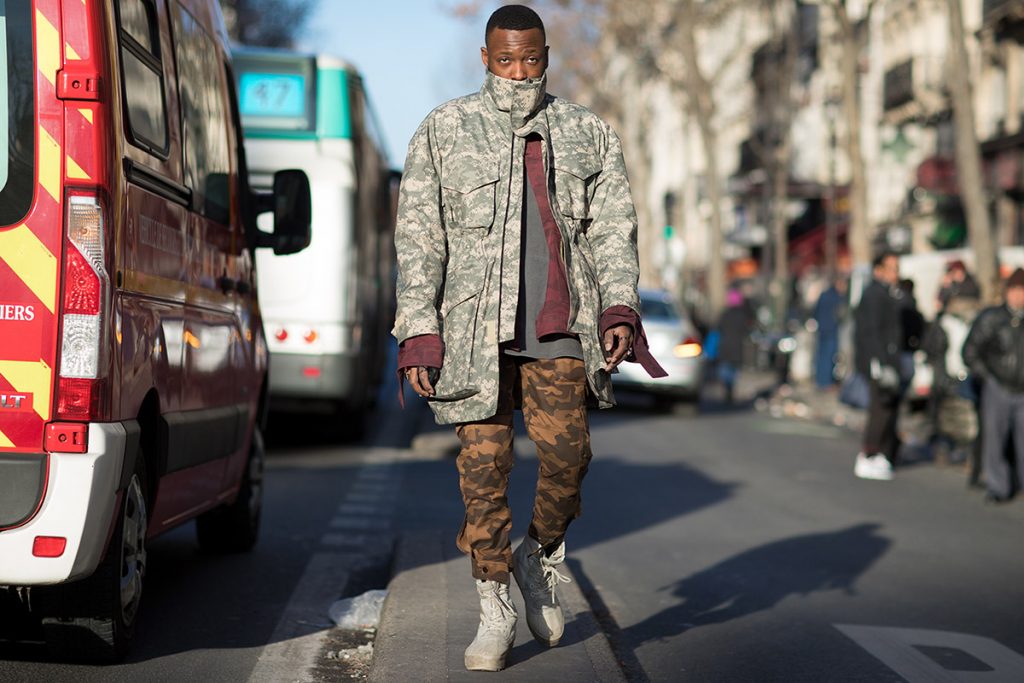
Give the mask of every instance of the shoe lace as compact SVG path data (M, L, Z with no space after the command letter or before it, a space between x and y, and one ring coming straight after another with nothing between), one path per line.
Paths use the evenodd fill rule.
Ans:
M552 600L554 597L555 589L559 583L571 583L571 579L558 571L557 567L562 562L555 562L542 555L540 558L540 565L543 577L543 586L541 586L541 590L546 593L550 593Z
M496 589L487 593L485 603L486 607L483 611L485 628L489 630L494 629L501 629L503 624L507 619L515 616L515 609L511 602L510 598L504 598Z

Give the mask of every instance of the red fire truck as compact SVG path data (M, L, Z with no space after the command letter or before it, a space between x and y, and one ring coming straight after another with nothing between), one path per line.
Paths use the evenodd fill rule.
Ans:
M259 522L263 457L260 427L265 405L268 355L257 298L253 251L264 246L288 254L309 244L309 181L302 172L279 171L272 194L258 195L249 188L225 28L216 0L22 0L0 3L0 71L7 85L0 120L0 431L0 589L40 621L48 644L62 657L108 661L124 655L137 623L147 559L147 539L196 518L200 546L212 551L242 551L254 545ZM274 211L274 234L257 230L256 215Z

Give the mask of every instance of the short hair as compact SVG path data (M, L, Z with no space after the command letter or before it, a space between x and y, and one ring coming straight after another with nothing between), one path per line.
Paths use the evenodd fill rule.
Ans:
M891 258L898 258L898 255L894 251L886 249L878 253L872 261L872 268L874 269L882 266L886 259Z
M494 29L499 29L519 31L524 31L534 29L540 29L546 40L546 32L540 16L532 9L523 5L514 4L502 6L493 12L487 22L485 32L485 41Z

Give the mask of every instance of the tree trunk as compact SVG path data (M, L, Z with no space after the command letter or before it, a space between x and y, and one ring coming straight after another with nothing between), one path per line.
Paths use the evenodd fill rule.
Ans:
M843 111L847 130L846 149L850 165L849 222L847 238L851 256L854 266L867 265L871 260L871 238L868 221L868 209L865 164L861 147L861 130L859 60L860 45L853 25L846 13L845 5L838 5L837 18L841 28L842 58L842 89Z
M967 220L969 240L974 252L977 278L985 301L992 301L997 291L998 281L997 259L984 188L978 143L976 133L971 84L969 77L969 66L960 0L947 0L951 46L949 54L949 84L954 110L957 170L958 182Z
M709 242L707 287L710 319L715 321L724 306L725 298L726 278L722 239L722 206L723 189L718 166L717 149L717 132L714 126L715 106L711 84L701 71L696 40L696 8L693 0L685 0L682 4L683 13L683 24L680 33L680 47L686 70L684 89L689 102L688 110L696 120L705 156L705 176L708 198L711 208L711 220Z

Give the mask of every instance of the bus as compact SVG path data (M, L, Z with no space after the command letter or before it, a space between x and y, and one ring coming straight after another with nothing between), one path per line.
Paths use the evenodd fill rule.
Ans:
M329 413L339 417L338 427L358 434L366 410L372 406L383 371L393 316L393 242L395 175L391 170L384 142L359 71L350 64L330 55L240 47L233 51L233 65L238 91L251 182L256 190L268 188L275 172L283 168L304 170L310 179L312 196L312 244L305 252L283 257L261 252L257 257L261 301L271 357L270 392L271 410Z

